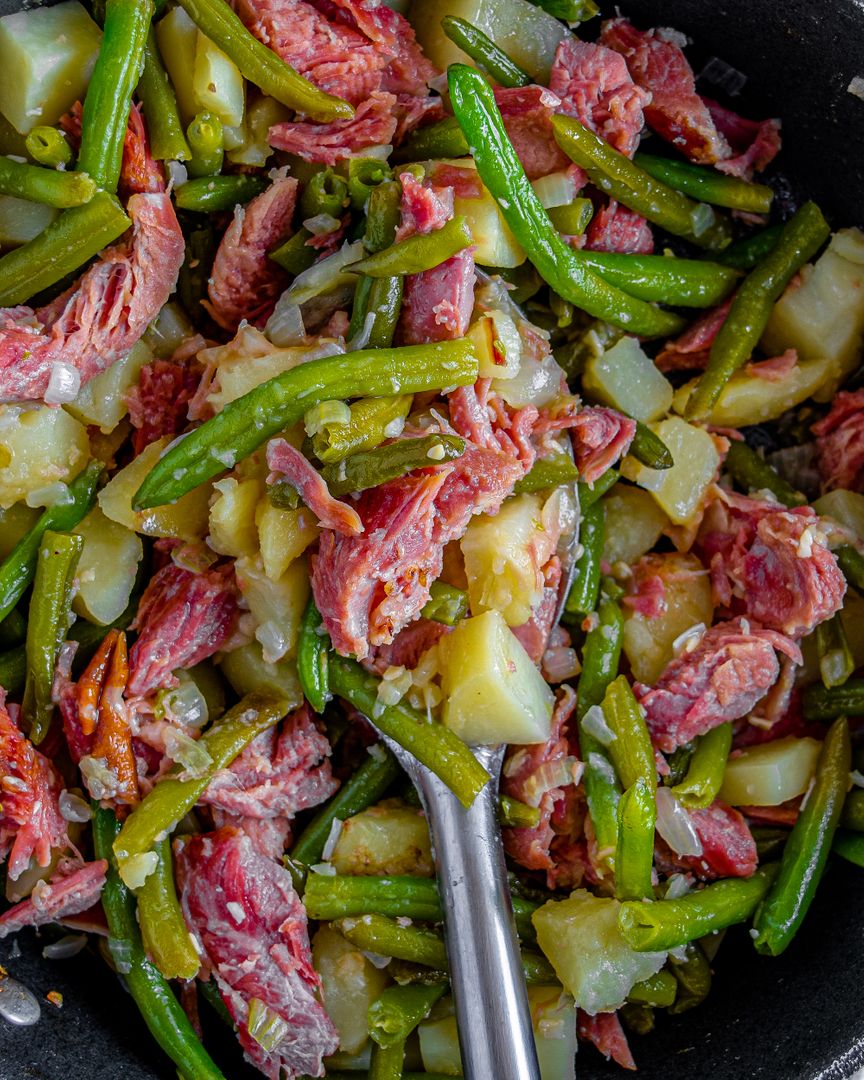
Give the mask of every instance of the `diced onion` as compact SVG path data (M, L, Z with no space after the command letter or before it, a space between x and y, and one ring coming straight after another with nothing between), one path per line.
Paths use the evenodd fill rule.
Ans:
M169 192L173 189L179 188L188 182L188 169L179 161L170 160L166 163L169 177L169 183L168 188Z
M63 788L58 799L58 806L63 819L70 822L83 823L91 820L92 814L90 806L81 797Z
M163 717L185 728L201 729L207 724L209 717L209 710L204 696L194 680L184 674L180 678L180 686L160 693L157 702L157 714L161 711Z
M493 380L493 387L510 407L521 408L531 404L539 408L549 404L560 396L564 374L551 352L539 361L524 357L518 372L514 377L504 380Z
M542 764L524 783L523 792L524 800L529 806L539 807L544 795L548 792L579 782L583 768L582 763L572 755L562 759Z
M533 181L532 186L542 206L547 209L562 206L570 205L576 197L579 189L576 182L576 170L561 170L549 174Z
M322 213L306 219L301 223L307 230L314 235L326 235L336 231L340 226L340 222L338 218L326 213Z
M363 951L363 956L370 961L376 969L381 970L385 969L391 962L393 958L372 952Z
M60 505L67 505L74 501L67 485L59 480L28 492L25 499L26 505L31 508L47 508Z
M703 852L702 844L695 827L689 814L668 788L660 786L656 794L657 816L656 825L657 831L673 851L680 856L701 856Z
M319 433L324 432L331 426L345 426L351 422L351 411L346 402L337 400L327 400L320 403L309 410L304 416L304 426L307 434L310 438Z
M269 663L277 663L287 652L289 645L289 640L275 620L268 620L258 625L255 631L255 637L262 646L264 660Z
M92 798L98 800L110 798L116 794L118 785L118 778L115 772L109 768L105 758L86 755L79 761L79 768L88 791Z
M305 340L306 334L303 320L299 305L283 291L265 327L265 334L273 344L280 348L303 344Z
M125 885L134 891L142 887L147 878L155 871L158 864L158 857L157 852L149 851L131 856L118 863L119 874Z
M665 899L677 899L686 895L690 892L691 888L687 875L681 874L673 874L668 879L666 885Z
M328 863L334 851L343 827L343 820L337 817L333 819L329 833L322 852L322 860Z
M62 361L55 361L52 365L48 384L44 396L45 403L51 405L57 405L71 402L75 400L81 387L81 373L77 368Z
M249 1003L248 1019L247 1023L249 1035L268 1053L272 1052L286 1037L290 1030L287 1022L259 999L253 997Z
M333 288L342 282L345 268L363 258L365 254L362 241L357 241L352 244L346 244L337 252L317 262L297 276L285 294L294 303L301 305L307 301Z
M164 740L165 752L171 759L184 767L186 779L199 779L207 774L213 763L213 759L205 747L194 739L179 727L170 727L165 733Z
M594 736L601 745L608 747L617 737L607 724L602 708L598 705L594 705L587 710L582 720L582 727L590 734Z
M368 345L377 316L375 311L368 311L365 317L363 325L357 333L346 344L346 351L349 352L365 349Z
M61 960L70 958L81 952L86 945L88 940L86 934L66 935L57 941L47 944L42 951L42 955L45 959L54 960Z

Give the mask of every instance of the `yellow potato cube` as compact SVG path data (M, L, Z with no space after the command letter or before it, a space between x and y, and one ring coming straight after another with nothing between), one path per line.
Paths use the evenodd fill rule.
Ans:
M318 930L312 941L313 964L321 979L321 995L326 1009L339 1035L339 1047L342 1052L353 1054L362 1049L368 1038L367 1011L390 981L386 971L376 968L360 950L335 930L325 925Z
M622 465L622 474L651 493L661 508L675 524L688 524L699 510L709 485L713 482L720 464L720 458L711 435L702 428L690 424L678 417L672 417L650 426L668 447L675 465L665 470L650 469L629 456Z
M219 494L210 508L209 521L209 544L216 552L237 558L243 556L254 557L258 550L258 535L255 521L256 509L263 492L263 485L257 478L238 481L231 476L215 483L214 488Z
M144 341L139 341L132 348L129 353L82 387L75 400L63 407L82 423L98 427L104 433L110 433L128 412L124 397L130 389L138 383L141 369L153 361L153 354Z
M670 521L667 516L649 492L620 482L603 499L605 514L605 531L604 558L611 564L618 562L633 563L653 548Z
M139 562L143 555L143 545L138 535L126 527L108 519L97 505L81 522L74 531L85 539L76 574L79 587L72 601L73 610L79 615L98 625L107 625L119 617L128 605L137 574Z
M593 355L587 362L583 378L583 386L587 396L646 423L659 419L669 411L673 398L673 387L642 349L637 339L625 336L605 352Z
M261 556L266 576L274 581L280 579L290 564L296 560L318 537L320 530L314 515L305 505L293 510L282 509L274 506L266 499L262 499L257 507L256 518Z
M305 560L297 559L290 565L279 579L274 581L266 576L261 560L244 557L235 562L237 582L256 624L255 638L262 644L264 659L273 663L295 656L300 623L309 595L309 573Z
M39 501L41 491L59 483L68 483L81 471L90 456L89 443L86 430L80 423L61 409L38 405L0 404L0 508L7 508L31 495L31 505L45 505Z
M330 860L338 874L383 876L404 874L432 877L434 870L428 824L422 811L409 806L380 804L369 808L344 821Z
M728 759L719 798L731 805L775 806L804 793L807 789L814 774L821 747L820 741L809 737L799 738L791 736L763 744L747 747Z
M196 41L193 80L193 91L199 111L208 111L214 113L226 127L238 127L243 123L245 103L244 82L241 73L231 59L199 30Z

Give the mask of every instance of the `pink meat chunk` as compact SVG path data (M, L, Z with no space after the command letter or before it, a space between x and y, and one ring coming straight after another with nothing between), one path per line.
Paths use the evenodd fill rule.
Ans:
M88 269L71 289L40 310L21 307L0 311L0 402L39 400L45 395L54 365L61 362L79 370L82 385L126 355L168 299L175 286L184 255L184 240L168 194L137 194L129 200L128 211L133 223L132 236L105 250L95 264Z
M508 134L528 178L532 180L570 167L572 163L555 141L551 119L560 106L558 95L543 87L530 85L525 87L495 88L495 98ZM585 175L580 172L580 187Z
M451 632L451 628L441 623L421 617L403 628L394 638L391 643L375 647L365 661L367 669L381 675L390 667L394 666L415 669L424 653L437 644L440 639Z
M411 172L402 172L398 178L402 186L402 192L400 206L400 222L397 228L395 238L397 242L416 234L427 234L440 228L452 217L454 204L454 190L449 183L439 185L437 181L439 173L437 169L434 174L435 183L424 183ZM454 168L451 173L458 172Z
M196 836L178 846L177 857L182 884L180 899L187 925L200 944L203 958L214 974L221 996L237 1027L238 1037L248 1060L270 1080L279 1080L282 1069L290 1079L303 1074L323 1076L322 1058L337 1050L338 1036L318 997L319 979L312 966L305 910L288 873L277 861L260 854L249 837L234 829L224 828L213 833ZM285 1023L284 1035L271 1050L265 1050L249 1032L250 1002L261 1002Z
M621 1068L632 1071L636 1071L636 1065L617 1012L602 1013L592 1016L580 1009L577 1015L577 1034L580 1039L592 1043L607 1060L612 1060Z
M841 392L836 395L829 413L811 428L816 437L816 458L824 492L838 487L860 492L864 491L864 389L852 392Z
M700 879L708 881L720 878L752 876L759 864L756 844L743 816L739 811L716 799L709 807L688 812L703 849L702 854L697 856L678 856L662 840L657 838L657 862L664 873L690 872Z
M268 485L283 480L290 482L296 489L305 503L316 515L320 525L345 535L357 535L363 531L363 524L356 510L348 504L332 497L323 478L304 455L284 439L274 439L267 446L267 464L271 471L267 481Z
M616 252L627 254L652 254L654 249L654 240L650 225L646 219L613 200L595 213L589 224L586 235L586 249L596 251Z
M701 316L682 334L676 339L667 342L657 357L655 363L662 372L682 370L702 370L707 366L711 347L730 310L733 298L731 297L721 305L710 310Z
M627 453L636 431L636 422L609 408L592 406L583 409L572 417L570 428L576 462L582 481L589 484L595 482L621 457Z
M199 376L187 365L168 360L157 359L141 369L138 383L126 396L130 421L136 430L133 437L133 448L136 455L140 453L153 442L165 436L174 437L186 427L188 406L198 386Z
M298 155L307 161L331 165L339 161L359 154L370 147L389 143L393 139L397 125L396 107L397 99L393 94L375 90L357 107L354 117L322 123L288 121L279 123L270 129L268 138L270 145L277 149Z
M727 174L750 180L755 172L761 172L771 163L781 149L780 120L750 121L715 102L705 98L705 103L716 126L731 146L734 156L717 163L717 169Z
M60 921L67 917L81 914L98 902L105 881L108 865L106 859L82 864L70 861L60 863L47 882L38 882L29 897L16 904L0 915L0 939L25 927L36 927Z

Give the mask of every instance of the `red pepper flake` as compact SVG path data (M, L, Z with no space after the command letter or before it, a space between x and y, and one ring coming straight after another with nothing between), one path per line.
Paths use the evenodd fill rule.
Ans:
M57 991L49 991L46 995L46 999L53 1005L60 1009L63 1005L63 995Z

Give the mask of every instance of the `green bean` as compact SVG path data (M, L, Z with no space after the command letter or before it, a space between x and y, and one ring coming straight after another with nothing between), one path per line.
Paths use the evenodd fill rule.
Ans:
M832 851L848 861L860 867L864 867L864 837L859 833L851 833L840 830L835 835L832 847Z
M138 86L138 94L143 104L152 155L155 160L164 161L172 160L187 161L191 156L191 150L186 140L174 90L161 58L155 34L151 25L144 51L144 63Z
M32 240L0 258L0 308L22 304L33 296L55 284L74 272L122 234L132 224L117 199L106 192L98 192L86 204L66 210Z
M586 171L594 185L612 198L672 234L683 238L698 246L721 251L731 240L729 224L704 203L697 203L652 177L632 161L576 119L558 114L551 119L556 140L567 156Z
M235 175L203 176L193 179L176 188L174 194L176 204L179 209L199 213L208 213L233 210L236 205L244 205L266 188L267 180L255 175L239 174Z
M414 131L408 137L392 154L391 160L397 163L411 162L431 159L436 160L462 157L469 153L468 143L455 117L447 117L442 120Z
M491 89L479 72L460 64L452 64L448 70L451 100L456 116L471 147L480 177L495 199L506 221L540 274L558 295L590 314L626 328L628 332L648 337L675 333L682 323L679 317L652 307L611 286L591 271L561 237L550 221L530 183L508 137Z
M316 713L322 713L331 697L328 678L328 657L330 646L329 637L323 627L323 619L311 595L301 620L297 650L297 667L301 688L305 697Z
M855 787L849 792L846 798L840 822L841 827L864 833L864 789ZM2 678L0 678L0 684L2 684Z
M415 438L403 438L384 446L352 455L339 462L324 466L321 472L332 495L337 496L365 490L396 479L413 471L457 459L465 452L465 441L457 436L434 434Z
M757 452L753 450L742 440L731 440L724 466L735 482L747 492L769 490L783 504L790 507L804 505L807 501L806 496L796 490L781 477Z
M446 984L427 985L416 984L407 986L392 986L385 989L369 1008L368 1013L369 1034L380 1047L387 1048L405 1039L428 1015L431 1009L447 990Z
M444 226L428 234L414 234L354 264L352 270L374 278L411 275L435 268L472 243L473 239L465 217L459 216L449 220Z
M383 744L378 744L374 751L342 786L334 797L320 809L305 827L291 850L291 859L308 867L320 860L334 820L344 820L358 813L379 800L393 783L399 774L399 768L392 754Z
M0 655L0 686L10 695L19 693L25 686L27 666L26 659L26 648L22 645L10 651Z
M544 10L549 14L566 22L572 27L578 24L589 20L599 14L599 9L593 0L530 0L534 5Z
M653 899L652 875L656 813L654 785L641 777L622 794L618 806L618 835L615 859L615 896L621 900L632 900Z
M851 650L840 612L816 626L815 634L820 673L823 685L827 688L842 686L856 670L856 663Z
M432 583L430 590L430 598L421 610L422 617L450 626L454 626L469 614L469 598L465 591L438 580Z
M218 770L227 767L252 739L277 723L288 712L285 703L279 699L261 694L249 694L211 725L200 737L197 744L211 757L211 764L202 775L187 778L184 769L178 765L160 779L125 821L114 847L122 871L132 859L151 851L162 833L170 830L196 803Z
M480 29L464 19L447 15L441 21L441 26L446 36L472 60L483 71L493 78L502 87L523 87L529 85L532 81L531 77L522 69Z
M392 173L386 162L378 158L350 158L348 162L348 191L351 207L358 211L364 211L372 191L379 185L392 180Z
M84 101L81 124L81 138L77 164L80 171L87 173L106 191L115 192L121 172L123 150L133 93L141 73L153 9L151 0L106 0L102 42Z
M326 122L340 118L349 119L354 115L354 110L347 102L320 90L300 75L271 49L257 40L224 0L181 0L181 5L205 36L215 43L233 62L248 81L284 105L315 120Z
M329 921L346 917L373 914L395 918L406 917L416 920L435 922L443 918L435 880L407 875L389 875L385 877L324 875L312 873L307 880L304 896L304 905L310 918Z
M632 158L636 164L655 179L682 193L709 204L757 214L766 214L770 212L774 192L766 185L752 183L734 176L727 176L711 168L639 152Z
M387 438L401 433L403 420L408 414L413 400L410 394L392 397L366 398L350 405L351 418L347 424L334 426L315 435L312 441L314 452L318 459L327 464L341 461L350 455L375 448Z
M750 270L765 258L775 246L783 230L783 225L775 224L731 245L715 257L720 263L742 271Z
M637 951L667 951L750 918L768 891L779 870L779 864L773 863L758 869L750 878L721 880L676 900L628 901L621 905L618 916L618 927L628 945Z
M544 458L537 458L529 472L516 483L513 490L513 494L532 493L557 487L577 480L579 473L571 455L565 452L556 452Z
M364 951L424 965L442 971L448 970L447 956L442 935L437 931L412 925L402 925L394 919L390 919L380 915L368 914L358 918L347 918L336 921L333 925L346 939Z
M197 114L187 127L187 140L192 154L187 165L188 175L193 178L210 177L220 173L223 165L224 151L223 126L221 120L216 114L205 111Z
M834 552L839 566L849 584L860 593L864 594L864 556L853 547L848 545L843 545Z
M579 529L579 542L582 550L575 563L573 582L566 600L564 613L569 621L579 621L596 609L599 596L601 572L601 563L605 541L605 510L601 503L597 502L583 511Z
M611 489L620 478L620 474L614 469L608 469L603 475L591 484L580 482L577 487L580 506L584 512Z
M757 914L753 927L759 933L753 940L758 952L777 956L785 950L795 935L812 901L825 868L848 788L851 762L851 749L848 723L844 717L833 723L826 736L817 763L813 785L801 810L784 849L778 876Z
M323 214L340 218L348 204L348 182L329 167L321 170L313 175L306 184L301 195L299 205L300 216L303 220Z
M631 1003L642 1004L658 1008L668 1008L675 1000L677 989L677 982L675 977L670 971L662 970L647 979L633 986L627 996L627 1001Z
M711 805L717 796L722 784L733 735L731 723L724 723L712 729L697 739L695 748L690 760L685 779L672 788L673 794L689 810L702 809Z
M673 787L683 782L693 756L693 744L683 744L670 754L666 758L670 773L663 779L664 786Z
M830 688L817 684L810 685L805 690L803 696L803 709L805 719L819 722L832 721L844 716L864 716L864 678L854 678L846 681L843 685Z
M711 347L709 363L687 403L686 416L687 420L702 420L708 417L732 375L749 359L763 332L775 304L796 272L816 253L830 234L830 230L819 208L811 201L801 207L785 226L776 246L747 276L737 291L728 314Z
M357 663L338 656L331 656L330 679L332 690L374 721L377 728L404 748L440 778L465 807L470 806L489 779L488 773L475 758L467 746L455 733L439 724L429 724L424 716L407 706L400 703L380 710L377 694L378 680L365 672Z
M624 787L629 788L640 779L644 779L653 792L656 787L656 767L654 751L643 712L631 688L626 676L621 675L609 684L603 699L602 706L605 722L615 737L607 748L616 772Z
M372 349L308 361L273 378L226 405L221 412L198 427L161 457L133 497L133 508L142 509L171 502L253 453L262 443L302 418L309 409L324 401L389 393L411 393L469 384L477 379L478 363L469 340L465 339L383 350Z
M177 294L186 312L194 322L202 316L201 303L207 298L209 281L218 244L217 236L209 222L205 227L191 229L186 233L185 257L178 276Z
M661 255L623 254L611 252L580 251L578 256L582 262L611 285L645 301L657 301L675 306L703 308L716 306L729 296L740 278L738 271L714 261L685 259Z
M582 236L593 218L593 205L590 199L584 198L578 198L566 205L547 208L548 215L556 229L564 235L575 236Z
M87 204L97 191L97 184L88 174L74 171L62 171L21 163L0 155L0 194L45 204L63 209Z
M639 1035L646 1035L653 1031L655 1026L655 1010L648 1006L625 1001L619 1011L620 1018L626 1030Z
M113 813L94 804L93 839L96 857L108 861L108 872L101 899L109 930L109 946L121 975L153 1037L186 1077L193 1077L197 1080L224 1080L223 1075L210 1058L199 1041L190 1022L166 980L146 956L136 916L136 907L133 895L120 879L113 849L120 826Z
M69 626L76 568L85 541L79 535L49 531L44 534L39 550L28 620L26 645L27 675L22 707L22 720L32 743L37 746L47 734L54 714L53 689L56 663Z
M759 864L772 860L780 856L788 838L788 829L778 828L772 828L753 826L750 830L755 842Z
M177 895L173 871L171 839L167 836L156 844L157 864L137 893L138 917L144 947L157 968L166 979L194 980L201 966L201 961L185 922Z
M17 609L13 609L10 613L0 624L0 648L7 649L18 645L25 640L27 625L26 620Z
M705 1000L711 988L712 978L710 965L698 942L692 942L685 946L686 957L682 960L670 955L668 961L669 967L678 984L675 1002L669 1007L670 1014L677 1015L697 1006Z
M205 1001L221 1020L231 1031L235 1030L234 1022L220 994L215 980L211 978L206 981L199 980L196 985L198 990Z
M375 1043L372 1047L368 1080L400 1080L403 1074L403 1068L405 1053L405 1040L403 1039L385 1048Z
M388 348L392 346L401 311L404 286L404 280L400 275L373 279L363 278L371 281L367 302L367 314L372 313L374 317L366 347L378 349Z
M664 470L674 466L674 460L668 448L656 433L641 421L637 421L635 434L630 447L629 453L640 462L650 468L657 470Z
M301 227L291 237L269 253L268 257L274 261L291 274L296 276L311 267L317 258L319 253L317 249L307 243L313 235L306 227Z
M57 128L46 125L38 125L29 132L25 139L25 146L28 154L38 164L52 169L65 168L72 164L73 153L65 134Z
M530 806L508 796L500 795L498 801L498 819L500 824L505 827L534 829L540 824L540 808Z
M393 179L383 182L373 189L369 196L366 212L366 228L363 240L364 246L370 253L377 253L393 246L401 214L401 184Z

